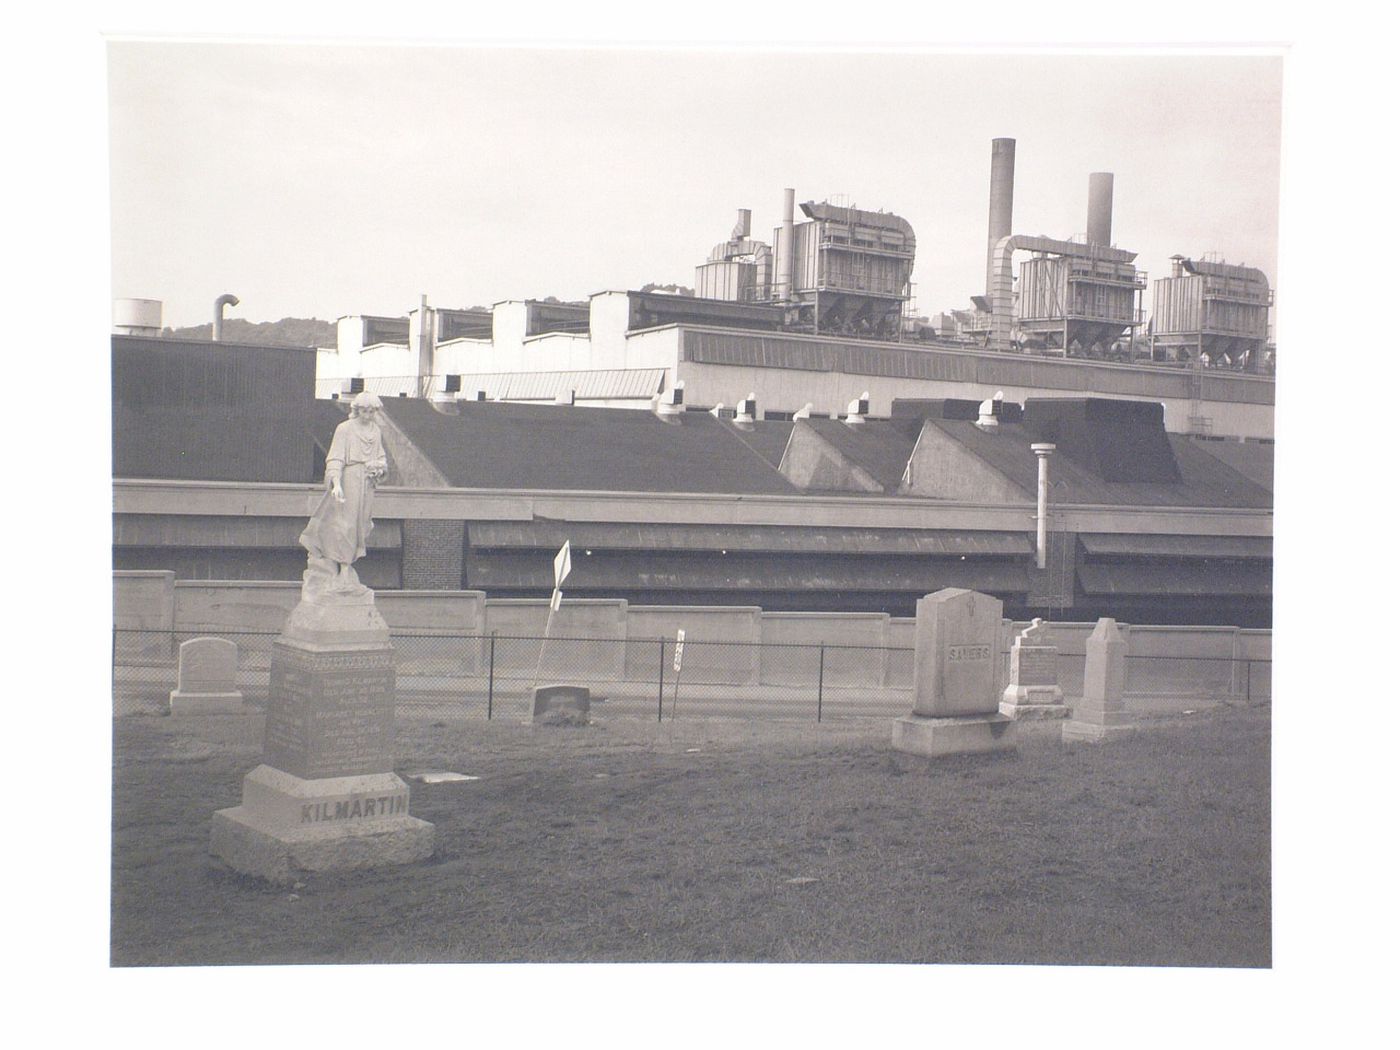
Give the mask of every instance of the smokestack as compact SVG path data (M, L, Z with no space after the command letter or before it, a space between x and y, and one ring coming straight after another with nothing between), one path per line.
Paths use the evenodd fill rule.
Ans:
M1105 172L1089 174L1089 194L1087 240L1090 245L1110 246L1112 242L1113 174Z
M992 252L998 240L1012 233L1015 154L1015 138L996 138L992 142L990 198L988 236L986 293L989 299L992 294Z
M214 342L222 340L223 315L225 306L237 306L240 301L236 295L226 293L215 299L212 332L211 337Z
M784 191L783 217L777 253L777 298L781 301L790 301L793 297L793 273L795 253L794 226L795 190L787 187Z

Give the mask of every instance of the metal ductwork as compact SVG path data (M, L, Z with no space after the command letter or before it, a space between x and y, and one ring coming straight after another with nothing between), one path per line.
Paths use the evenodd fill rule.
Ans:
M238 297L230 293L226 293L215 299L212 332L212 341L221 341L224 316L224 307L229 306L237 306L240 301Z
M1087 231L1087 242L1092 245L1107 246L1112 245L1113 174L1105 172L1090 173Z
M996 138L992 142L989 219L988 233L986 294L990 298L992 294L992 258L994 249L998 241L1012 234L1015 156L1015 138Z

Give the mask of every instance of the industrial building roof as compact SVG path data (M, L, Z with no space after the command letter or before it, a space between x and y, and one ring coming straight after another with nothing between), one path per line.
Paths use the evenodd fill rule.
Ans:
M463 401L450 416L421 399L385 399L385 412L408 439L430 459L452 487L742 494L795 494L798 490L784 479L765 457L737 437L735 426L704 413L682 413L675 422L665 422L649 412L588 407Z
M808 419L804 425L810 426L820 437L838 451L847 461L863 470L880 485L887 494L895 494L904 476L910 455L917 440L918 428L912 428L906 423L887 420L871 420L852 426L838 419Z
M1108 481L1073 454L1055 454L1050 461L1051 501L1058 504L1243 508L1271 509L1273 494L1202 449L1199 443L1187 436L1167 434L1167 439L1180 475L1180 481ZM1038 467L1029 445L1046 439L1025 423L1004 423L988 430L968 421L935 419L929 421L1013 482L1031 502L1035 499Z

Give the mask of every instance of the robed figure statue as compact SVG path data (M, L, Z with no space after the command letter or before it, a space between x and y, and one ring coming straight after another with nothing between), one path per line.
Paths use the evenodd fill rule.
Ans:
M328 592L359 593L365 591L351 565L366 554L366 539L373 526L371 513L375 487L387 468L379 423L382 401L374 394L361 391L352 401L350 418L337 426L324 465L326 488L313 507L310 520L300 537L300 544L308 550L308 567L304 576L304 594Z

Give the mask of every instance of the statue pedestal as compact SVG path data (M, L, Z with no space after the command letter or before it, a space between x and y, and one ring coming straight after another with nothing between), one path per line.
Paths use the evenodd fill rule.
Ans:
M434 826L408 814L408 787L393 771L395 670L388 629L367 590L362 594L304 596L274 643L262 764L244 777L242 805L214 813L211 850L238 871L276 881L290 881L298 872L339 870L413 862L432 855Z

